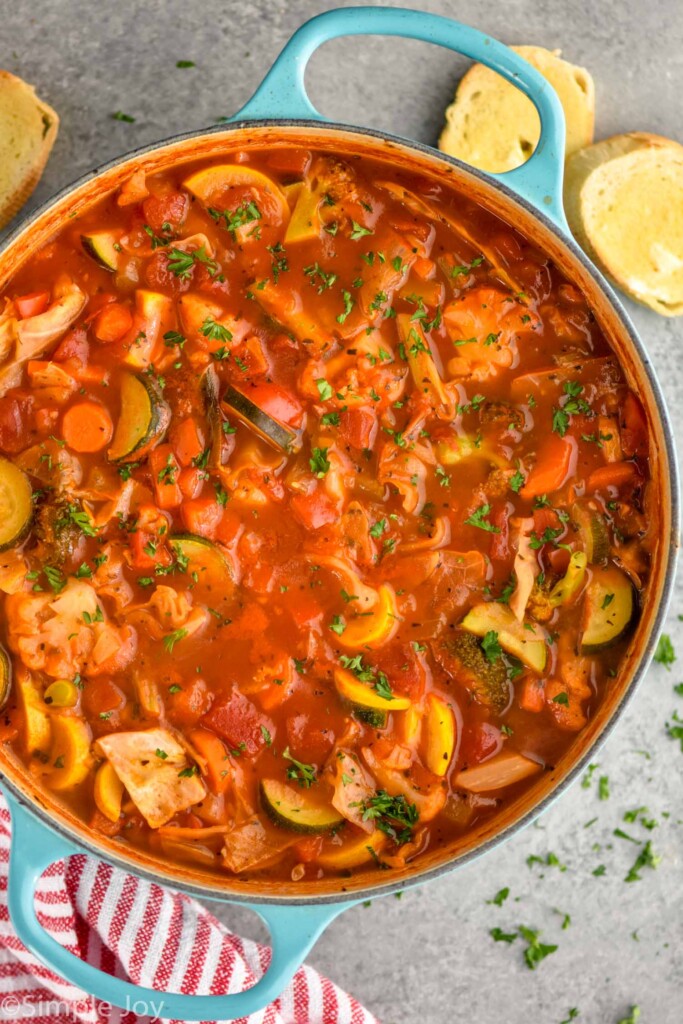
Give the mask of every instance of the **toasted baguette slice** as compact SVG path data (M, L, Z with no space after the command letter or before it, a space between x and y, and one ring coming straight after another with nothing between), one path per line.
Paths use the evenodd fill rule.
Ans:
M529 158L536 146L540 133L540 120L533 104L523 93L496 73L480 64L475 64L464 76L458 85L454 102L446 111L446 123L439 141L439 149L485 171L503 172L521 165ZM592 77L587 70L560 59L560 50L552 51L539 47L525 45L512 47L548 80L561 99L566 121L566 154L588 145L593 141L594 121L594 86Z
M34 87L8 72L0 70L0 229L4 226L18 211L32 193L40 178L58 132L59 118L54 110L36 96Z
M648 133L630 133L612 137L576 153L567 161L564 199L568 222L578 242L621 289L638 301L665 316L683 315L683 145Z

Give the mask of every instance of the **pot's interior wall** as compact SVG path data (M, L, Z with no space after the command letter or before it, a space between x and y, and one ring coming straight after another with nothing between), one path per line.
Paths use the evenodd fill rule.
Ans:
M133 171L142 167L149 175L179 162L218 158L227 159L238 150L298 144L336 152L353 150L439 179L442 184L447 176L455 186L515 228L549 255L558 267L585 293L632 386L644 402L653 439L652 470L661 521L660 543L637 630L633 637L620 678L614 680L590 724L558 765L499 815L447 847L424 853L418 864L396 872L364 872L347 880L327 879L308 889L298 884L241 881L226 877L225 883L189 867L164 863L119 841L93 835L53 794L38 791L18 761L1 750L0 767L19 792L38 805L42 819L53 821L92 850L129 868L148 873L154 880L194 889L214 897L250 899L301 899L310 896L366 895L372 890L405 886L413 878L452 864L482 850L544 806L559 785L577 771L632 690L638 665L651 653L660 606L668 588L671 552L679 540L674 535L671 450L655 392L627 327L598 282L594 272L530 211L509 199L499 188L465 169L446 162L441 156L356 131L324 127L247 126L179 140L133 156L74 188L15 235L0 258L0 287L4 286L17 267L58 232L66 220L79 214L124 182Z

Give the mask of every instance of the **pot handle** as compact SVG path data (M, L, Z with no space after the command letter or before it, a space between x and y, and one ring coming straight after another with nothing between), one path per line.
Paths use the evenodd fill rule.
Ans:
M519 196L547 215L564 231L568 232L562 201L565 134L564 111L556 93L544 77L526 61L505 45L477 30L446 17L415 10L390 7L349 7L325 12L304 23L290 39L255 93L230 121L262 119L301 119L326 120L311 103L305 88L305 70L311 56L320 45L339 36L366 35L386 35L412 38L443 46L469 57L496 71L521 90L534 103L541 121L540 139L532 156L520 167L504 173L488 175L503 182Z
M56 861L85 851L57 834L45 825L3 785L1 788L11 812L12 828L8 886L8 902L11 921L21 941L42 963L80 989L102 1001L129 1010L134 1009L139 1016L161 1017L184 1021L229 1020L247 1017L277 999L287 985L326 926L354 902L340 904L288 905L242 904L259 915L267 926L271 936L272 956L268 970L252 988L242 992L223 995L190 995L162 992L111 976L80 959L65 948L40 926L34 905L35 887L44 870Z

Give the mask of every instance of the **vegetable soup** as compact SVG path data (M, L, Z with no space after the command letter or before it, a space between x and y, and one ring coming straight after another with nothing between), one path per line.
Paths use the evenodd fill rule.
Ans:
M0 310L0 733L38 783L64 800L94 832L217 873L308 882L361 870L395 869L480 825L551 770L585 727L620 670L658 534L645 417L581 292L521 235L447 184L350 151L339 155L291 147L225 152L222 162L185 163L148 176L139 170L118 190L72 220L21 267L5 289Z

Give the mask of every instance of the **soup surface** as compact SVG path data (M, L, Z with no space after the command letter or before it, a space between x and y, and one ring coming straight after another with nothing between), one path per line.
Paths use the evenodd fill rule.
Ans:
M394 869L477 826L552 769L587 723L619 671L657 535L657 508L648 508L648 440L645 418L581 293L516 232L442 183L366 157L274 148L225 154L221 163L184 164L148 178L139 170L116 192L67 225L9 281L0 312L0 446L1 736L40 784L59 795L97 833L221 873L308 881L375 867Z

